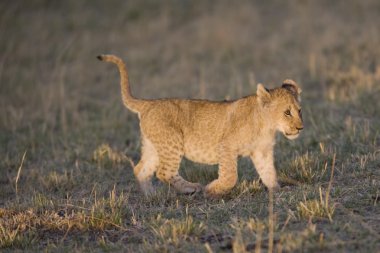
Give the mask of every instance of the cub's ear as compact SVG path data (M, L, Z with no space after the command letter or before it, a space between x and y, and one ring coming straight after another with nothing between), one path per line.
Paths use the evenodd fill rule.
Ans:
M294 81L290 79L287 79L283 81L282 88L284 88L288 90L292 93L294 94L292 95L301 95L299 94L303 91L302 90L295 81Z
M292 93L297 99L300 103L301 100L300 95L302 91L302 90L295 81L294 81L290 79L287 79L283 81L282 88L286 89Z
M261 83L257 85L257 94L258 98L262 105L263 105L270 102L271 96L268 90L267 90Z

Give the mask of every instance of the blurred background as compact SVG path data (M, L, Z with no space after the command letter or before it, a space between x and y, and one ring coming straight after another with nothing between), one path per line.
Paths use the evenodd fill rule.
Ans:
M170 97L221 99L227 97L234 98L253 93L257 82L261 82L270 87L276 87L285 78L293 78L304 87L306 99L312 92L319 92L323 99L335 99L341 95L352 96L348 87L343 87L344 91L328 90L328 81L347 71L356 71L363 75L375 73L379 68L380 49L379 44L380 3L374 0L358 1L238 1L233 4L229 1L114 1L4 1L0 2L1 20L0 63L1 129L14 132L38 122L47 128L63 130L80 125L88 118L93 106L116 106L118 111L122 107L119 98L118 75L114 67L96 61L95 56L102 53L116 54L127 62L134 96L145 98Z

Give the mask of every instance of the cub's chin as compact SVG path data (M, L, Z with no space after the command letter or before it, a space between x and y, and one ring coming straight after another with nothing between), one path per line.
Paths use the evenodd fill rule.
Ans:
M294 134L290 134L285 132L283 133L286 138L290 140L294 140L295 139L299 136L299 132Z
M296 134L292 135L285 135L287 139L292 140L296 139L297 137L298 139L299 134Z

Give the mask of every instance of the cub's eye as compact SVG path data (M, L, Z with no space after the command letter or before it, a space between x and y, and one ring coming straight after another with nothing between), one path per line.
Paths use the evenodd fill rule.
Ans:
M291 114L290 110L287 110L283 113L287 116L290 116Z

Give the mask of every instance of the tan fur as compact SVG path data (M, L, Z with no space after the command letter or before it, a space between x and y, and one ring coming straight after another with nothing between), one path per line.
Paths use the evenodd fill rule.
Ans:
M207 195L212 197L224 194L231 190L237 182L237 157L242 156L249 156L252 160L261 179L268 188L277 188L278 184L273 159L273 150L276 130L282 132L288 139L295 139L303 128L300 106L300 97L301 89L293 80L284 80L282 87L269 90L265 89L260 83L257 88L257 95L248 96L231 102L215 102L203 100L169 99L143 100L134 98L130 92L126 67L121 59L112 55L103 55L98 57L101 60L115 63L119 69L121 77L121 91L124 104L139 115L142 141L142 154L141 159L134 169L134 173L137 178L144 193L149 194L154 191L151 181L154 172L159 179L172 185L179 193L192 193L201 191L204 187L197 183L192 183L185 180L178 173L180 161L184 157L199 163L219 165L219 177L207 185L205 189ZM291 115L285 114L288 109Z

